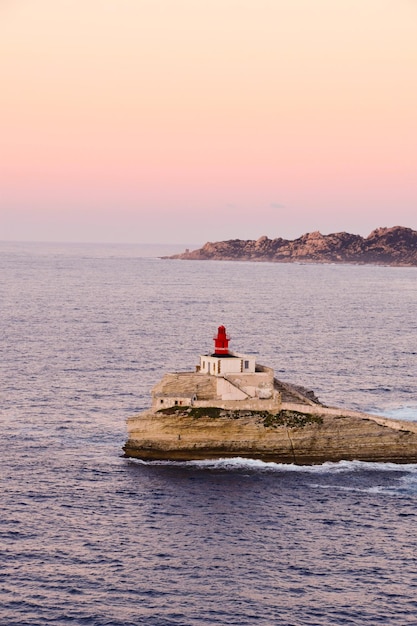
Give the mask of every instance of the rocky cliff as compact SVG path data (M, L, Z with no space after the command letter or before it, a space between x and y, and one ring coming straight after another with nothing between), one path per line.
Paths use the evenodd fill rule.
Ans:
M237 239L212 243L208 242L202 248L169 257L173 259L204 260L241 260L287 262L301 261L306 262L319 262L362 263L407 266L417 266L417 231L399 226L389 228L377 228L366 238L345 232L323 235L319 231L306 234L295 240L286 240L281 238L271 239L265 236L261 237L257 240L243 240Z
M227 411L216 408L208 409L194 409L190 407L176 407L156 412L145 412L128 420L129 438L124 448L126 456L148 460L170 460L181 461L235 457L251 458L283 463L310 464L344 460L378 461L402 463L417 462L417 423L402 421L318 405L310 401L309 405L305 404L283 403L280 411L276 414L247 411Z

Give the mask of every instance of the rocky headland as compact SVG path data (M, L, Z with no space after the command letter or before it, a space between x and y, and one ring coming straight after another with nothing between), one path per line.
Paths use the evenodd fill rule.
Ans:
M282 238L270 239L264 235L256 240L244 240L236 239L205 244L202 248L167 257L173 259L196 260L226 260L284 262L344 263L389 265L396 266L417 266L417 231L399 226L378 228L371 232L368 237L342 232L324 235L317 231L305 234L294 240L287 240Z
M236 457L252 458L283 463L308 464L345 460L379 461L400 463L417 462L417 422L406 422L323 405L311 390L276 379L272 368L257 363L255 356L229 351L230 338L222 324L214 338L214 352L201 354L195 371L166 373L152 390L152 408L127 420L128 438L124 448L126 456L147 460L169 460L182 461Z
M291 463L302 465L344 460L355 460L379 462L417 463L417 424L359 412L323 406L312 393L279 381L275 378L275 387L283 399L278 411L242 410L207 407L175 406L159 410L150 410L129 418L127 422L129 437L124 449L126 456L146 460L164 460L183 461L237 457L257 459L270 462Z

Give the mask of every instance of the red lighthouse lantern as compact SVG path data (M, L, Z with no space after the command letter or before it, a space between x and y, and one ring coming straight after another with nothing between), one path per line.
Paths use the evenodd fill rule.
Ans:
M214 356L222 356L230 354L228 350L228 345L230 337L227 336L225 326L222 325L218 327L218 331L217 336L214 337L215 349Z

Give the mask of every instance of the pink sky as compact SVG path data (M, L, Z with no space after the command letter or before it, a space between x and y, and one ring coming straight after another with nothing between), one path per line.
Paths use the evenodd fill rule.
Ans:
M294 237L316 229L324 233L345 230L365 235L378 226L402 225L417 228L417 0L133 0L0 0L0 240L29 240L194 243L231 238Z

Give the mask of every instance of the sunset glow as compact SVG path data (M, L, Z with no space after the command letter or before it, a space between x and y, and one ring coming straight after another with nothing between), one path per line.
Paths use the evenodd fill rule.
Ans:
M237 237L295 237L309 230L333 231L344 230L366 235L375 227L399 224L417 229L417 4L409 0L210 0L149 0L23 1L0 2L0 73L2 88L0 103L0 239L193 243Z

